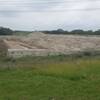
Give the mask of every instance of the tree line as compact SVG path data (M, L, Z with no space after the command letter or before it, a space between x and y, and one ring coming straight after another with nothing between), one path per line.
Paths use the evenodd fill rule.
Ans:
M56 34L60 35L61 34L68 35L72 34L73 35L100 35L100 30L92 31L94 30L87 30L87 31L79 29L70 31L66 31L62 29L58 29L58 30L47 31L43 31L44 33L49 34Z
M12 35L13 34L13 30L12 30L9 28L0 27L0 35Z
M59 34L67 35L71 35L69 34L76 35L100 35L100 29L95 31L91 30L87 30L87 31L79 29L70 31L65 30L61 29L56 29L58 30L46 31L41 31L44 32L46 34L54 34L61 35ZM0 27L0 35L11 35L17 32L17 31L14 31L9 28ZM20 31L19 30L20 34L22 31ZM25 31L23 31L24 32L25 34Z

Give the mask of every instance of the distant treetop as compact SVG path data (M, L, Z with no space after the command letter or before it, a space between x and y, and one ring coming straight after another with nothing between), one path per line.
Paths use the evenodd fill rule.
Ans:
M0 35L12 35L13 34L13 30L12 30L8 28L0 27Z
M44 31L44 33L49 34L58 34L58 35L60 34L69 35L67 34L71 35L69 34L76 35L100 35L100 29L95 31L91 30L85 30L87 31L80 29L69 31L61 29L57 29L57 30L48 31Z

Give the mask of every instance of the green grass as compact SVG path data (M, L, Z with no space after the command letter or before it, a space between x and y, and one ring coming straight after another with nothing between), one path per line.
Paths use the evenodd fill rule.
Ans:
M22 58L14 60L8 59L4 60L0 60L0 100L100 100L100 57L90 57L92 58L86 57L78 58L74 58L63 56L53 56L49 57L30 57Z
M25 36L33 32L27 31L16 31L12 34L18 36Z

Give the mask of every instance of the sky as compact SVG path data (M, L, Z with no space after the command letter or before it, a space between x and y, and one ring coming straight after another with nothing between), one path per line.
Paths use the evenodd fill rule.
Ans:
M55 30L61 28L65 30L83 29L86 30L95 30L100 29L100 0L0 0L0 26L8 27L14 30Z

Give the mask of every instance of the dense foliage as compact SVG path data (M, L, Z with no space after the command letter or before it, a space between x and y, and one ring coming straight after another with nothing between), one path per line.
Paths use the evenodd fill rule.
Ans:
M0 27L0 35L12 35L13 33L13 31L12 30L8 28Z
M47 31L43 31L47 34L63 34L67 35L67 34L80 35L100 35L100 30L93 31L91 30L87 30L87 31L79 29L70 31L64 31L63 29L59 29L57 30Z

